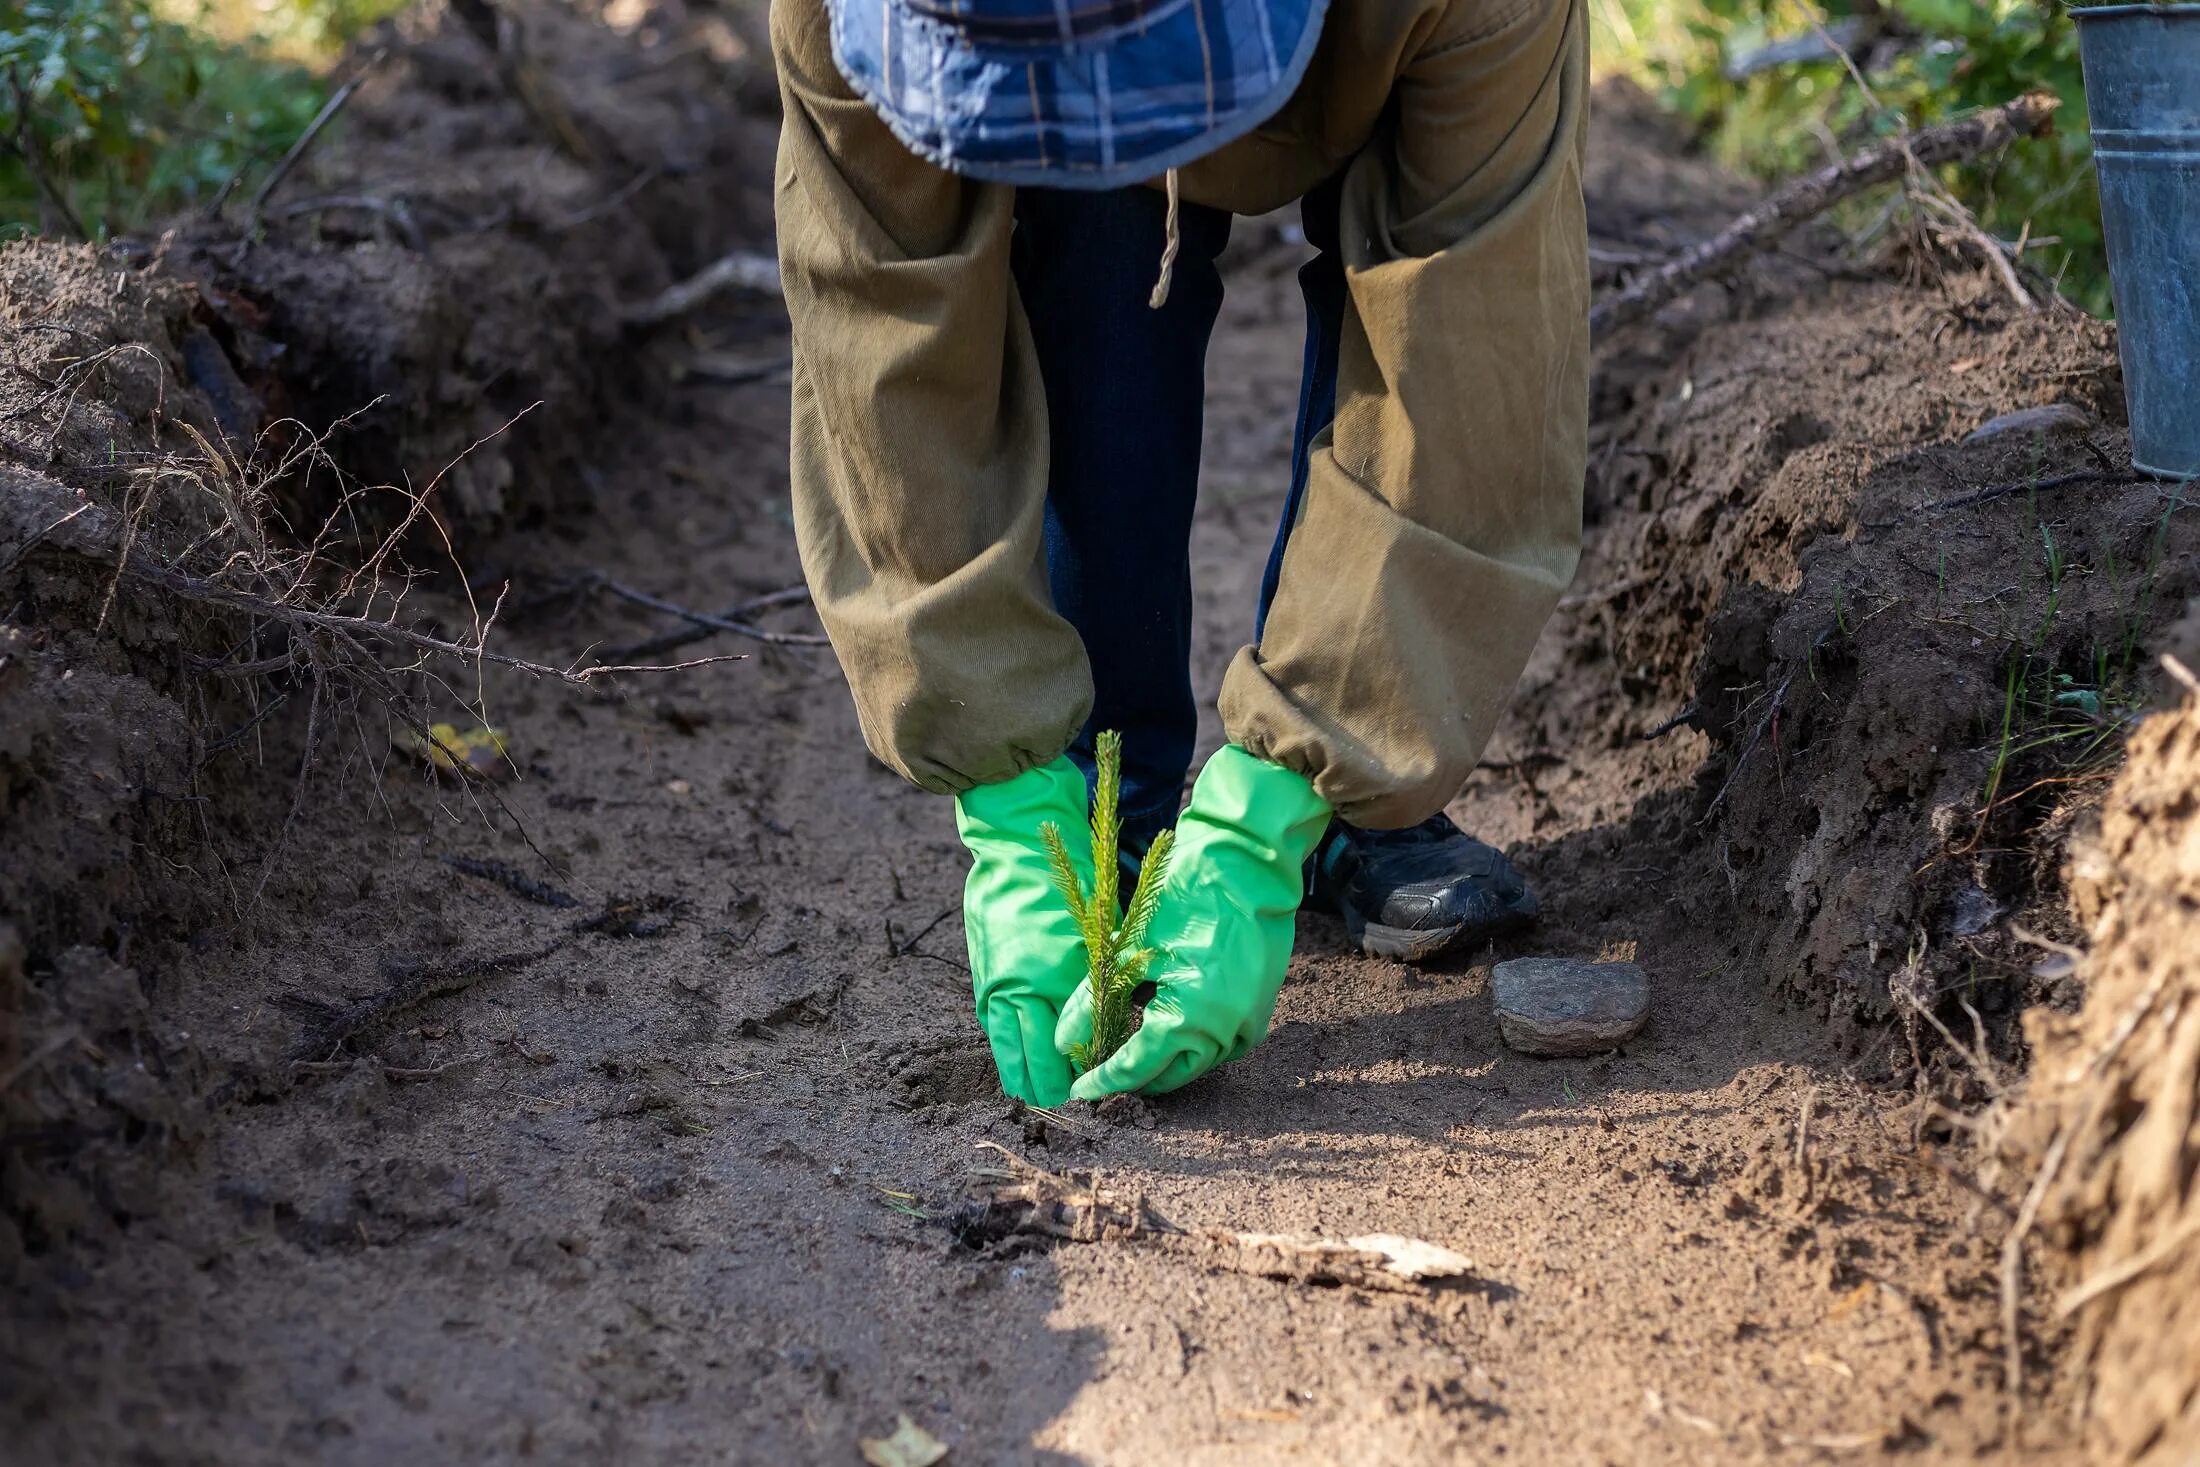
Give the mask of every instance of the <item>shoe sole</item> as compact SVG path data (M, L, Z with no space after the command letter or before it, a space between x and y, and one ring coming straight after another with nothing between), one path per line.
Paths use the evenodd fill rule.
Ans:
M1348 938L1367 956L1415 964L1433 959L1472 934L1477 940L1505 935L1524 929L1532 923L1533 915L1516 913L1494 922L1479 924L1464 923L1444 929L1410 929L1369 922L1348 913L1346 919Z

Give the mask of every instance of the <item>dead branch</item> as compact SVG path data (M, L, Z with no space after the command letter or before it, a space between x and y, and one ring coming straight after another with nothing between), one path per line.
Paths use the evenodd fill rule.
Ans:
M777 296L783 292L776 258L746 250L735 250L650 299L629 304L618 310L619 319L628 326L639 328L658 325L692 311L726 289L740 289Z
M446 853L436 857L441 863L459 872L500 885L526 901L555 909L571 909L579 906L578 899L561 889L530 877L505 862L455 853Z
M332 94L299 137L278 161L249 201L249 212L255 216L325 129L344 108L358 88L379 66L389 53L386 47L375 52L361 68Z
M2008 252L1980 226L1977 220L1919 160L1903 141L1909 159L1911 192L1920 205L1943 215L1959 235L1983 254L2020 310L2031 312L2039 308L2019 278L2014 258L2022 253L2021 241L2014 252ZM1856 57L1848 49L1837 49L1836 53L1849 78L1876 114L1893 118L1900 127L1900 118L1889 110L1872 87ZM1814 0L1791 0L1820 38L1832 44L1826 21Z
M2050 93L2030 94L1961 120L1909 133L1787 184L1706 241L1682 252L1591 310L1591 335L1601 338L1643 320L1696 285L1722 275L1843 200L1872 187L1902 178L1913 170L1973 158L2046 130L2060 104Z

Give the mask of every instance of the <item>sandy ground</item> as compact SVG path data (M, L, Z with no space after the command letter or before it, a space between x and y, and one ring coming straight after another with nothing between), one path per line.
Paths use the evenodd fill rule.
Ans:
M187 966L148 974L160 1020L242 1070L279 1062L311 1025L285 993L348 1003L438 966L561 946L441 998L217 1112L121 1249L36 1300L53 1371L28 1402L21 1461L847 1461L905 1412L968 1463L1804 1460L1909 1449L1947 1460L2002 1443L1990 1211L1912 1140L1903 1095L1859 1083L1815 1017L1782 1010L1765 975L1728 962L1717 908L1678 895L1655 823L1590 820L1514 847L1547 903L1544 926L1511 946L1426 972L1348 954L1336 923L1307 919L1271 1040L1249 1059L1151 1107L1150 1123L1031 1129L1001 1099L971 1016L956 900L963 867L946 804L906 789L865 755L842 681L826 655L752 648L755 658L602 694L491 684L525 777L505 787L501 837L462 794L391 765L310 800L269 900L286 925L249 950L210 929ZM616 512L508 541L488 567L534 584L590 567L705 606L791 582L783 387L685 386L598 465ZM1469 1254L1473 1279L1415 1296L1240 1277L1134 1241L971 1252L940 1221L988 1140L1053 1168L1094 1168L1181 1224L1257 1231L1414 1234ZM1236 273L1211 372L1213 445L1198 525L1199 679L1209 694L1244 625L1282 489L1300 326L1287 259L1259 253ZM1630 953L1654 976L1654 1022L1624 1053L1579 1061L1528 1060L1500 1047L1484 989L1490 959L1523 952ZM522 619L513 645L548 655L646 626L597 604ZM512 860L573 895L577 908L548 909L430 859L449 852ZM1529 829L1517 780L1475 786L1457 813L1507 835ZM613 898L652 906L624 936L571 929ZM1676 756L1664 786L1608 791L1619 805L1676 797L1692 771ZM763 319L731 328L742 349L772 345Z
M970 1011L951 812L870 761L829 653L721 640L690 650L750 657L584 691L492 672L485 693L518 771L491 791L433 781L372 716L339 727L300 787L301 719L185 706L179 651L286 664L280 650L137 598L107 643L89 629L107 585L95 555L24 561L0 659L0 692L51 725L31 754L0 737L0 808L77 864L0 930L0 1000L37 1062L0 1085L0 1456L32 1463L848 1462L905 1414L968 1463L2074 1460L2071 1386L2048 1275L2022 1278L2023 1393L2005 1394L2000 1254L2014 1189L1962 1135L2022 1057L2026 1006L2076 1010L2081 978L2041 979L2034 937L2074 939L2062 863L2116 761L2016 757L2005 798L1984 795L2012 666L2047 711L2077 687L2120 716L2145 694L2141 652L2200 584L2200 528L2156 487L2126 480L2112 339L2099 324L2014 313L1990 283L1929 257L1865 271L1806 238L1599 353L1584 566L1455 816L1513 852L1544 900L1536 931L1426 970L1357 957L1332 920L1306 918L1271 1040L1247 1060L1129 1114L1032 1120L1003 1099ZM49 331L69 280L83 324L176 349L211 331L242 408L334 416L388 391L394 407L338 447L360 475L423 482L480 437L441 507L477 589L512 584L499 646L560 665L662 628L590 586L611 579L710 609L793 583L784 384L676 373L784 357L784 317L752 301L637 337L614 311L765 228L769 124L750 8L609 32L582 6L533 16L536 45L601 158L560 161L530 111L485 81L480 47L425 12L314 186L411 197L425 248L382 237L374 218L293 224L229 274L233 241L183 240L168 275L25 246L0 261L0 321ZM1214 356L1196 561L1198 685L1209 695L1244 633L1283 491L1302 337L1292 244L1270 219L1241 222ZM1419 1236L1474 1260L1467 1280L1399 1293L1254 1278L1155 1239L964 1241L952 1224L984 1145L1098 1179L1186 1229ZM1746 199L1633 96L1600 92L1587 191L1605 259L1656 256L1713 229ZM1491 963L1521 953L1632 957L1652 975L1652 1023L1619 1054L1549 1062L1504 1050L1486 996ZM152 369L76 403L47 497L104 490L115 449L179 451L157 405L227 398L205 382L164 400ZM1920 1026L1970 1006L1995 1056L1975 1071ZM1959 446L1996 414L2047 405L2062 426ZM450 633L467 622L447 583L407 603ZM2094 470L2085 493L1979 493ZM381 1000L388 1017L330 1044L333 1017ZM203 769L193 739L225 727L240 737Z

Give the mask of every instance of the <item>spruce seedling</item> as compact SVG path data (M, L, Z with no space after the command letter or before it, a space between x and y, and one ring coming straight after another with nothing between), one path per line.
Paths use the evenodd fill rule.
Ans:
M1059 827L1048 821L1038 831L1050 861L1054 882L1084 941L1088 957L1088 982L1093 1014L1093 1036L1068 1051L1072 1063L1082 1074L1108 1060L1134 1033L1137 1016L1133 995L1158 952L1142 943L1155 912L1173 844L1173 832L1164 831L1151 843L1127 908L1119 908L1119 809L1121 742L1119 733L1103 732L1095 742L1096 781L1091 814L1091 842L1094 865L1093 889L1088 893L1079 878Z

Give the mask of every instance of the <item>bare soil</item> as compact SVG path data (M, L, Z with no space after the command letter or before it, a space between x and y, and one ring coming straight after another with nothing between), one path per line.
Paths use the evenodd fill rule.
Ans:
M2008 669L2117 710L2195 582L2192 518L2158 486L2126 482L2112 341L2097 325L2017 314L1970 275L1859 279L1813 252L1700 296L1602 355L1588 559L1457 817L1515 852L1545 901L1534 933L1427 971L1356 956L1335 922L1307 917L1269 1043L1179 1096L1039 1120L1003 1099L970 1015L950 814L870 761L830 654L724 641L751 659L577 691L490 670L485 700L517 767L489 796L434 777L372 728L292 792L302 730L283 718L224 753L206 837L118 819L203 893L18 911L0 934L0 996L18 1031L2 1074L0 1421L27 1462L847 1461L904 1412L968 1462L1569 1460L2082 1459L2057 1258L2018 1274L2020 1390L2007 1392L2001 1244L2027 1173L1980 1173L1966 1118L2023 1065L2019 1011L2083 997L2015 932L2076 937L2062 862L2122 750L2072 763L2060 743L2005 754ZM697 263L671 223L611 210L634 254L508 229L469 268L548 261L553 346L514 344L555 419L496 458L460 536L478 584L512 581L505 647L555 663L662 627L583 588L605 577L712 610L794 582L782 383L710 381L694 364L782 354L784 323L767 303L734 303L644 344L579 320ZM1245 222L1210 372L1209 455L1195 537L1203 687L1242 639L1283 487L1301 327L1287 230ZM981 1142L1086 1172L1186 1227L1427 1238L1475 1261L1467 1281L1393 1293L1256 1277L1142 1240L969 1239L951 1226ZM270 341L341 342L310 281L401 267L439 290L369 464L432 465L516 402L468 371L502 348L458 326L443 223L423 262L380 236L298 242L297 282L256 286ZM1503 1049L1486 998L1489 964L1524 952L1629 956L1653 975L1652 1025L1618 1054L1532 1060ZM1737 196L1630 96L1611 93L1600 119L1593 186L1600 243L1645 250L1702 232ZM429 44L382 100L363 96L363 167L472 107L477 131L436 132L461 160L530 120ZM765 155L729 60L707 162L757 189ZM559 77L610 76L686 34L673 26L647 43L550 47ZM15 656L49 694L84 650L33 619ZM2063 403L2067 426L1960 443L1993 416ZM199 242L167 264L207 294L245 287ZM209 891L273 858L249 927ZM2088 467L2101 481L1945 505L1983 488ZM0 749L26 772L75 767L64 735ZM1933 1023L1968 1026L1978 1012L1978 1059L1952 1060ZM579 126L607 156L625 134L606 104ZM521 290L482 295L482 321L509 330ZM414 594L453 624L464 606L449 583ZM252 396L304 391L277 359Z

